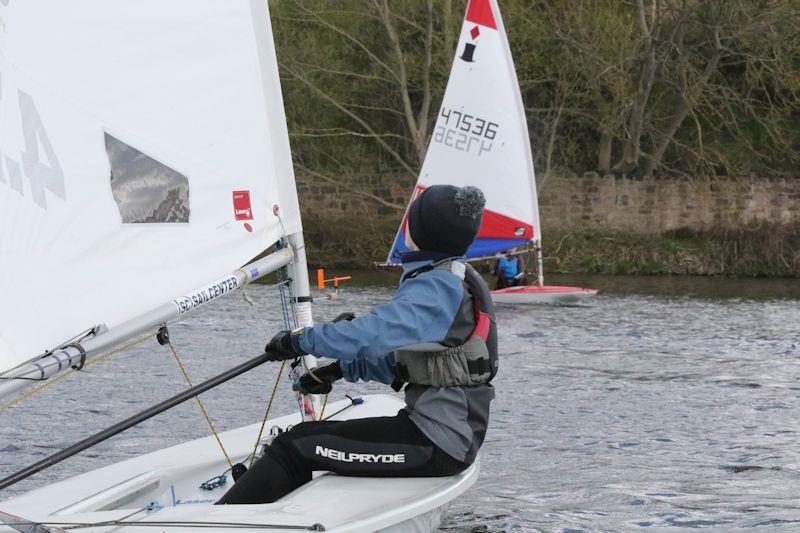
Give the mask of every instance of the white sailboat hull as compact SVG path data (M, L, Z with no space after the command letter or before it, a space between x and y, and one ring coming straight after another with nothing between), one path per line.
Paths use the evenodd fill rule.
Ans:
M597 290L577 287L559 286L521 286L491 291L491 293L494 303L510 304L561 304L578 303L586 301L596 295Z
M279 531L310 530L318 523L327 531L345 532L392 531L432 531L443 518L450 502L469 488L478 479L478 462L459 475L445 478L359 478L323 474L273 504L212 506L233 483L229 476L227 485L208 491L200 488L201 483L224 472L227 466L213 437L207 437L130 459L50 485L0 503L0 511L52 526L105 522L81 531L190 531L201 527L205 531L225 531L233 528L232 524L253 524L234 527L237 531L272 529ZM365 396L363 404L353 406L331 419L337 420L394 415L404 404L398 398L382 395ZM221 433L222 440L234 461L241 461L252 451L260 423ZM299 413L268 420L267 428L300 423ZM349 399L329 404L327 411L332 414L350 404ZM13 531L8 528L0 525L0 531ZM149 504L154 510L144 510Z

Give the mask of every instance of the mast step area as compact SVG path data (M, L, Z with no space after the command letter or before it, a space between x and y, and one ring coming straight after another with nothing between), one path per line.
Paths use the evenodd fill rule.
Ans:
M206 437L131 459L46 486L0 504L3 511L33 522L57 527L72 524L99 524L88 531L152 531L156 528L192 530L192 524L213 531L225 531L233 524L242 524L236 529L255 530L274 529L282 531L311 530L365 532L411 524L426 524L423 530L434 530L443 517L449 502L460 495L476 481L479 468L477 463L457 476L442 478L354 478L323 474L273 504L217 506L213 505L233 484L228 467L213 437ZM404 404L393 396L375 395L365 397L362 403L341 400L327 405L335 420L394 415ZM234 462L244 462L252 450L259 428L259 423L219 434ZM294 413L267 421L267 425L285 428L300 422L300 414ZM227 472L226 482L209 490L200 487L204 482Z

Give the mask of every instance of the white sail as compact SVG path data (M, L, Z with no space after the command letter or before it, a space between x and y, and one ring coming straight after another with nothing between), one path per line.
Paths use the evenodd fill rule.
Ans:
M97 325L110 328L237 269L285 234L300 232L301 228L271 29L265 0L6 0L0 3L0 338L0 374ZM272 211L278 204L284 227Z
M527 125L518 82L507 38L496 0L470 0L467 9L449 79L414 195L433 184L470 185L480 187L487 199L481 231L466 256L475 257L491 254L541 239L537 194ZM388 263L397 263L404 246L405 219L388 258Z

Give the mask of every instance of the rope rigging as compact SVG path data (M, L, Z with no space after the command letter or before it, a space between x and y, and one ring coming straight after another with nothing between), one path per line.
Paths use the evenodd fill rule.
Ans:
M298 327L297 313L295 307L296 300L293 288L292 278L289 274L289 269L294 266L294 258L291 263L276 272L278 290L281 307L284 329L292 330ZM322 382L307 365L303 356L291 363L289 376L292 380L297 402L301 412L301 419L308 415L315 419L314 411L309 398L296 389L296 385L300 377L298 367L301 362L305 371L321 384ZM258 450L280 382L286 363L282 361L277 374L253 448L253 452L249 455L248 467L252 467L257 458ZM251 306L262 329L266 334L267 329L256 304L242 287L241 292L242 300ZM288 248L289 244L278 208L275 205L274 214L278 217L284 236L277 246ZM319 418L322 418L328 399L328 394L326 394L323 403ZM248 460L246 457L243 462Z
M291 279L287 274L288 267L283 267L276 272L278 289L285 329L294 329L297 325L297 320L295 312ZM253 448L253 452L250 454L248 467L252 467L256 459L258 450L273 403L286 363L282 361L279 368L259 429ZM242 289L242 297L252 308L262 326L262 330L266 333L267 329L253 300ZM298 402L302 413L303 404L298 395ZM293 365L289 375L294 379L292 375L295 365ZM285 238L280 244L287 245Z
M294 304L295 300L291 277L287 274L289 267L295 265L293 260L289 265L280 269L276 272L278 288L284 325L285 329L295 329L298 324L296 312ZM248 460L247 456L241 463L234 464L230 458L208 413L200 398L196 395L195 399L229 466L229 470L235 479L245 472L246 468L243 463ZM249 456L249 466L252 466L256 459L259 445L276 395L285 366L285 360L280 366L271 392L267 404L252 452ZM175 360L182 372L187 384L191 387L192 383L184 364L170 340L166 327L162 327L158 334L158 342L169 347ZM260 313L258 307L246 291L244 286L240 288L241 299L250 306L263 332L267 331L266 323ZM225 484L225 473L203 483L201 487L209 490ZM297 399L302 413L309 414L313 417L313 406L308 413L309 400L297 391ZM300 378L296 360L291 366L290 376L294 383ZM316 381L322 382L308 367L304 359L300 358L304 368ZM278 245L284 247L289 246L284 229L284 236ZM329 396L326 394L322 409L323 414ZM283 223L276 206L275 213L283 227Z
M194 387L190 378L187 370L170 339L167 327L163 325L157 334L157 339L159 344L168 346L189 387ZM223 454L228 465L233 469L233 464L209 415L199 395L195 399L201 412L207 423Z
M256 457L258 449L268 417L276 394L285 365L285 361L282 361L268 402L256 440L253 451L250 456L249 467L252 467Z

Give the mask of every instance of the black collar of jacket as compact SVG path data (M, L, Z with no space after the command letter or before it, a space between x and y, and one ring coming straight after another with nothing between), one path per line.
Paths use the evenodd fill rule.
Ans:
M435 263L455 257L450 254L444 252L426 251L408 251L403 253L402 252L400 259L403 264L415 262L428 261Z

